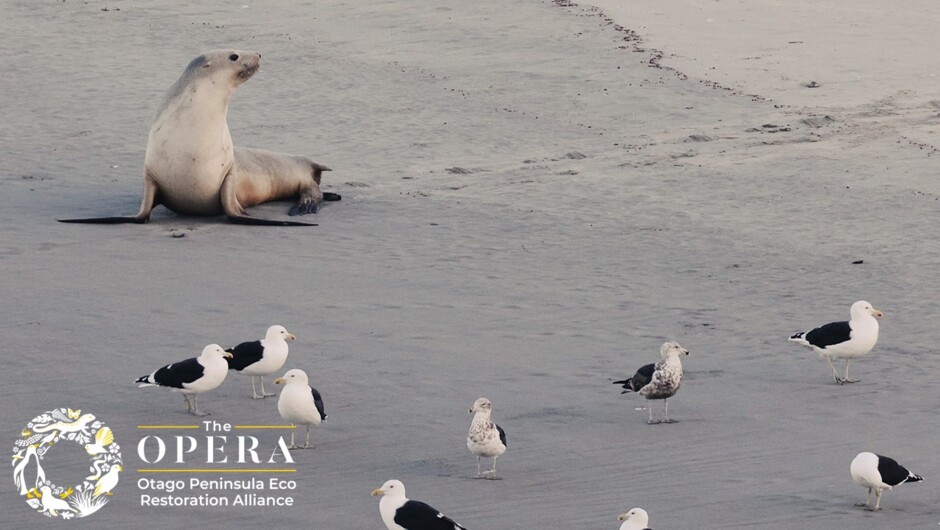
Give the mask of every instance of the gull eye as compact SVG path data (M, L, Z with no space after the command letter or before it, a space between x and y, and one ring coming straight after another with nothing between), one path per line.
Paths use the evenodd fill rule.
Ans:
M233 61L233 62L238 60L239 58L238 54L231 54L229 57L230 60Z

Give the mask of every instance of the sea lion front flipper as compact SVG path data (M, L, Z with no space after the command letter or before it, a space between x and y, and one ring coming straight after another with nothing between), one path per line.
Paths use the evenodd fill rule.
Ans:
M330 192L323 192L323 200L328 202L335 201L339 201L342 199L341 195L336 193Z
M58 222L65 223L101 224L123 224L130 223L143 224L148 222L148 219L141 220L136 217L104 217L102 218L91 218L69 219L57 219Z
M110 217L78 219L58 219L59 222L68 223L103 224L123 224L128 223L143 224L148 222L153 208L158 202L158 193L159 189L155 180L150 177L150 175L145 175L144 182L144 192L140 208L137 215L132 217Z

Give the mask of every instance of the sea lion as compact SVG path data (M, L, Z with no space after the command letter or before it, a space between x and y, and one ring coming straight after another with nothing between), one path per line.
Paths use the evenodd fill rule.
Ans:
M160 203L176 213L192 215L225 215L233 223L261 225L315 225L310 223L261 219L248 216L244 208L274 200L299 197L299 202L288 211L291 216L317 212L321 202L342 199L338 194L320 192L321 173L331 169L304 157L233 146L226 118L229 101L236 88L253 76L260 68L260 53L240 50L216 50L204 53L191 61L175 84L168 90L150 128L144 164L144 191L140 209L136 216L81 219L59 219L63 223L148 223L153 208Z

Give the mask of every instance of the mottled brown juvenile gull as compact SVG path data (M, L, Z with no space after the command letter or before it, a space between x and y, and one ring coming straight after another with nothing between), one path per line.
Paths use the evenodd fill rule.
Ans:
M662 419L658 421L653 420L652 406L649 407L649 417L648 424L676 422L668 417L668 398L676 394L681 384L682 370L680 355L688 355L689 351L674 341L666 341L661 348L661 360L655 364L651 364L641 367L633 377L622 381L615 381L614 384L621 384L625 390L621 393L635 392L649 400L664 400L664 410Z
M487 398L481 397L475 401L469 411L474 414L467 437L467 447L477 458L477 478L486 478L496 479L496 460L507 450L507 439L504 430L491 420L492 404ZM481 473L480 463L481 457L489 457L493 459L493 465L492 470Z

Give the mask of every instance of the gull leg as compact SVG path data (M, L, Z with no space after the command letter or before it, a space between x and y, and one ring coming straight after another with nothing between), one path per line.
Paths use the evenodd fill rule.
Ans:
M192 409L190 413L197 416L206 416L210 413L203 411L199 411L197 405L197 397L194 393L192 401Z
M494 456L493 459L493 467L491 471L491 477L492 479L496 479L497 475L497 466L496 468L497 460L498 456Z
M648 401L648 407L649 415L648 424L656 424L661 423L658 421L654 421L653 419L653 415L652 406L650 401Z
M257 391L256 386L256 376L252 375L251 377L252 385L252 393L253 391L252 399L262 399L265 397L263 391L263 379L262 382L262 392L260 395Z
M668 399L664 399L664 413L662 421L664 423L675 423L676 421L669 418L668 411Z
M291 430L291 441L289 446L287 447L290 449L297 449L298 447L296 446L294 436L295 436L296 426L292 424L295 428Z
M267 393L264 388L263 381L263 374L262 376L258 376L260 377L261 387L261 398L274 396L277 394L271 393Z
M860 380L853 380L849 379L849 365L850 359L846 359L845 372L845 376L843 380L843 382L848 383L855 383L859 381Z
M830 366L833 372L833 378L836 383L840 384L840 385L844 383L845 381L839 377L837 372L829 356L826 356L826 359Z
M865 503L859 503L855 504L855 506L860 507L865 507L870 508L870 500L872 492L872 488L868 488L868 492Z
M186 402L188 411L189 413L193 413L194 407L193 403L190 401L189 394L183 394L185 402Z
M479 456L477 456L477 478L481 478L482 477L481 468L481 463L480 465L481 457Z
M306 441L304 447L303 445L304 450L312 447L310 443L310 427L309 423L306 427Z
M876 500L876 504L874 508L870 510L872 511L876 511L880 510L880 505L881 491L880 487L875 489Z

